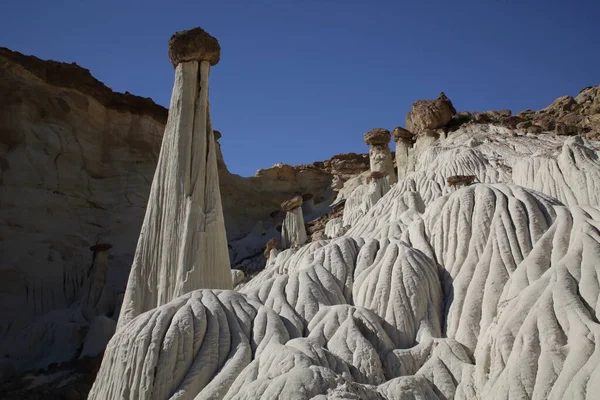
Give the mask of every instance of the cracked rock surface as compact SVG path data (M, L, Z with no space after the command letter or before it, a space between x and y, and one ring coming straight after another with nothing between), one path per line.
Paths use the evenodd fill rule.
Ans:
M452 399L593 398L600 385L598 321L599 307L600 211L594 177L600 170L596 145L579 137L514 137L503 126L462 127L447 139L437 140L421 154L414 172L376 197L369 197L370 186L378 189L376 179L355 189L357 204L344 211L351 211L367 198L371 207L348 220L349 229L338 238L316 241L271 255L264 270L234 291L197 290L135 318L112 338L90 398L291 399ZM474 175L479 181L459 189L446 186L447 176ZM551 160L562 166L549 172ZM526 176L541 177L542 181L530 180Z

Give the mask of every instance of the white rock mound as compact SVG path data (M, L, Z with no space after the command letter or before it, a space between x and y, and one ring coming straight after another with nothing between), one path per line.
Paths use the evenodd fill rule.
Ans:
M452 399L594 398L600 387L600 279L600 204L596 179L600 171L596 149L581 139L515 137L505 128L479 124L462 128L422 152L413 171L405 171L406 177L391 187L387 179L380 177L358 186L347 200L342 223L351 227L339 238L295 245L279 253L273 245L265 269L235 291L196 287L179 296L171 290L172 298L123 318L108 347L89 399ZM477 182L462 188L448 187L447 177L459 175L475 176ZM156 287L142 281L135 283L141 291ZM182 285L183 276L173 275L172 286ZM300 201L294 201L288 210L302 210ZM301 220L297 215L293 225L294 238ZM428 124L427 114L413 124Z

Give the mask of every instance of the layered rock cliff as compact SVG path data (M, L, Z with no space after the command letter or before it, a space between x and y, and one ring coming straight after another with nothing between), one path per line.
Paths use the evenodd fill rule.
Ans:
M116 94L92 77L89 72L75 65L44 61L2 49L0 53L0 238L0 351L4 373L8 374L77 358L94 315L115 316L139 231L160 146L167 111L150 100L126 94ZM84 302L92 290L98 292L91 313L83 313ZM95 244L108 244L113 247L103 252L104 262L100 262Z

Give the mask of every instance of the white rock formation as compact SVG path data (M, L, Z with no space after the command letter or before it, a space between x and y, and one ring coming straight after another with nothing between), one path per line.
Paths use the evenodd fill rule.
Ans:
M317 241L278 252L271 249L266 268L237 290L196 289L140 314L118 330L110 343L89 399L406 399L531 399L595 398L600 386L600 263L600 196L597 179L600 169L596 143L548 135L519 137L507 128L483 124L463 126L445 139L418 137L430 144L420 152L413 171L391 188L384 176L373 176L369 183L358 186L347 200L342 222L351 227L342 237ZM478 182L455 190L447 185L448 176L475 175ZM292 227L303 226L301 201L296 199L283 209L294 216ZM289 244L291 229L283 232Z
M175 69L175 80L167 124L160 155L136 252L130 274L118 324L120 329L139 314L167 303L181 295L200 288L228 289L232 287L232 280L218 179L215 142L208 111L208 80L211 63L218 63L218 54L214 56L211 51L218 53L219 48L218 42L199 28L175 34L170 41L170 53ZM197 48L203 50L196 54Z
M237 269L233 269L231 270L233 286L235 287L245 279L245 273L242 271Z
M390 189L390 185L387 176L380 172L372 172L367 177L367 184L358 186L346 201L344 205L343 226L352 226L374 206Z
M415 161L413 146L414 135L406 129L399 127L395 127L392 133L392 136L396 144L396 150L395 154L398 179L401 180L405 178L410 172L414 171Z
M329 220L326 224L325 229L325 236L329 239L333 239L338 237L342 231L343 227L343 219L341 218L334 218Z
M419 100L412 104L411 111L406 114L406 128L413 133L420 133L429 130L433 130L444 126L449 123L456 112L451 102L442 91L436 100Z
M376 128L364 134L364 140L366 144L370 146L369 152L370 162L370 172L381 172L385 173L390 184L393 184L397 182L397 177L394 168L390 150L389 148L390 134L388 130L381 128Z
M302 197L299 196L282 203L282 208L285 213L286 211L284 222L283 220L281 235L281 244L283 248L297 247L303 245L308 239L304 222L304 218L302 206L303 202Z
M560 151L559 156L551 158L541 154L517 160L513 168L512 180L517 184L544 192L558 199L565 204L569 205L586 204L600 204L600 176L598 167L600 162L597 156L597 151L585 145L582 137L576 136L567 139L562 147L556 147L555 151Z
M95 316L92 320L81 352L79 358L88 357L94 357L102 353L115 332L117 322L110 318L103 316Z

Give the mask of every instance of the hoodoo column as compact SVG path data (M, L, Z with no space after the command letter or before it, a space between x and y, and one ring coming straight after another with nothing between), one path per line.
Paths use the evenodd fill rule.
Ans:
M398 179L404 179L410 172L414 171L414 164L413 145L414 135L409 131L401 127L397 127L393 129L392 135L396 144L396 162L398 174Z
M217 151L209 114L208 96L210 68L218 63L220 58L220 46L217 40L199 27L175 33L169 41L169 56L175 68L175 79L165 133L144 219L125 295L118 326L122 326L141 313L164 304L185 293L201 288L232 289L232 282L217 170Z
M282 203L281 208L286 214L282 227L282 247L285 249L300 246L307 242L308 240L304 223L303 211L302 210L303 200L301 196L298 196Z
M370 146L369 156L370 158L370 170L373 172L382 172L386 174L390 184L396 184L397 180L389 147L390 137L391 139L390 132L386 129L380 128L376 128L364 134L364 139L365 143Z

